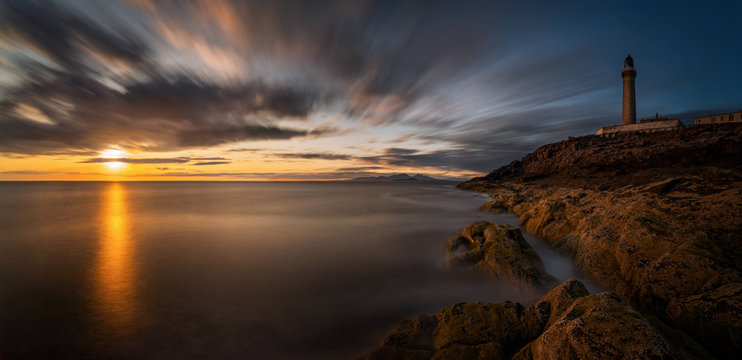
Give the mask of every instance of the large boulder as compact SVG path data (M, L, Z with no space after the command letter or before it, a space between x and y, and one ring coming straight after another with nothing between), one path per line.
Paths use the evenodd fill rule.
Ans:
M500 225L487 222L478 222L470 225L448 241L446 246L448 254L447 258L450 264L457 264L477 268L491 278L501 283L508 283L517 287L526 286L545 289L554 285L557 281L544 270L542 261L525 239L519 229L509 225Z

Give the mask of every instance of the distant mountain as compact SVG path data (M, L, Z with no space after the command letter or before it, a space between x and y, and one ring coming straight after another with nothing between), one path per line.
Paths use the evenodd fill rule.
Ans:
M422 182L431 181L445 181L447 180L435 179L435 178L420 174L417 174L413 176L409 176L408 174L398 174L394 175L387 176L367 177L361 177L352 179L351 181L372 182L411 182L424 181Z
M419 181L441 181L440 179L436 179L425 175L419 174L417 174L412 177L412 178Z

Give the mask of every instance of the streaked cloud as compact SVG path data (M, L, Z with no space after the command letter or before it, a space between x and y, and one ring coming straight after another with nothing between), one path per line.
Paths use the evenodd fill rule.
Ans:
M196 166L213 165L218 165L229 164L232 162L228 161L205 161L201 162L198 162L191 164Z
M183 163L191 161L189 158L91 158L78 163L97 163L118 162L136 164L153 164L176 163Z
M465 1L205 0L166 1L128 0L93 2L27 0L0 3L0 156L63 155L72 162L95 163L99 152L113 147L143 156L126 160L133 164L180 163L254 167L287 158L292 165L316 163L313 169L341 166L340 172L387 171L409 168L461 173L482 173L509 162L545 143L591 133L620 119L620 64L630 48L639 68L637 87L639 116L698 113L700 109L737 109L742 72L737 72L741 49L729 45L729 37L738 27L739 4L712 3L700 8L686 4L674 4L672 17L663 16L666 6L649 2L629 7L619 3L595 2L590 4L537 1L524 5L517 2ZM297 169L286 166L271 172L293 174ZM210 156L232 154L234 161Z
M354 158L350 155L327 153L274 153L269 155L271 157L275 157L291 159L308 159L312 160L316 159L329 160L349 160Z
M78 163L103 163L118 162L132 164L180 164L194 162L192 165L212 165L227 164L231 163L229 160L221 157L205 158L193 157L195 158L186 157L164 158L99 158L92 158L81 161Z

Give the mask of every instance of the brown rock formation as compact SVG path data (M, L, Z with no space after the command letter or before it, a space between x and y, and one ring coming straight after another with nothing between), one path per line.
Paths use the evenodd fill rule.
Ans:
M654 315L668 325L682 329L720 358L735 358L742 350L742 199L742 126L730 124L725 126L691 128L679 131L650 134L625 134L610 138L590 136L548 145L482 178L477 178L459 185L463 188L490 192L496 208L505 208L519 215L521 224L529 231L551 242L554 246L572 254L579 267L643 312Z
M501 283L507 283L517 288L530 287L545 289L555 285L556 280L545 272L542 261L524 238L520 230L509 225L501 225L484 222L479 222L470 225L448 241L447 247L449 263L459 264L477 268L493 279Z
M558 286L534 304L528 307L509 302L497 303L462 303L447 307L434 316L419 316L403 321L388 334L380 346L367 355L365 359L604 359L612 358L633 359L672 359L670 346L648 321L612 293L589 295L580 281L568 280Z
M619 297L612 293L602 293L595 295L579 298L557 318L552 320L552 324L540 336L518 352L513 359L613 359L672 359L668 345L660 334L638 313L621 301Z

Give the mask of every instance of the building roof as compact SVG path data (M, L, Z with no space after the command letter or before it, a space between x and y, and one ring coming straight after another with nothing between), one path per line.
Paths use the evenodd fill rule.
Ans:
M693 118L696 119L708 117L717 116L730 115L742 113L742 110L737 110L739 111L725 113L713 114L712 114L696 117Z
M684 127L681 121L676 119L656 121L634 124L609 126L600 128L596 134L599 135L603 135L626 132L653 131L659 131L680 128Z

